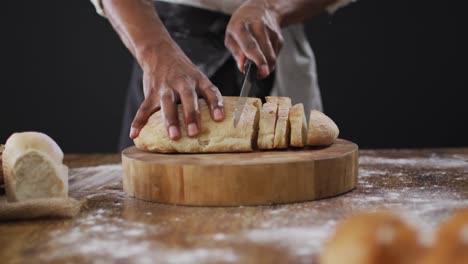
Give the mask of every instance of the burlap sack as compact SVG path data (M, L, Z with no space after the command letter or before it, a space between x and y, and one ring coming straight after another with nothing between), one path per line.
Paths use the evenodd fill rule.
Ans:
M41 199L35 199L18 202L6 203L8 202L0 202L0 221L22 220L40 218L71 218L75 216L79 213L84 202L71 198L45 198Z

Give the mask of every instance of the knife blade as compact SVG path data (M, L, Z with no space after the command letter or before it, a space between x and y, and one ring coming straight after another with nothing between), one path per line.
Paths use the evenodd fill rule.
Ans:
M257 71L255 63L254 63L249 59L247 59L245 65L244 70L245 68L245 75L240 95L235 108L234 117L234 128L236 128L239 122L248 97L250 93L250 91L255 81L257 75Z

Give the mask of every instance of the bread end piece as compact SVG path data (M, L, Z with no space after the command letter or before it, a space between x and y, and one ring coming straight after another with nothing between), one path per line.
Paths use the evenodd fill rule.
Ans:
M339 134L339 130L336 124L327 116L323 113L313 109L310 113L309 122L309 128L307 138L307 145L314 146L328 146L333 144L336 140Z
M306 143L307 139L307 122L304 107L302 103L294 105L291 109L289 113L289 120L291 129L290 142L290 146L297 147L304 147Z
M13 202L39 198L64 197L68 197L68 168L62 164L63 160L63 153L59 146L49 137L43 133L33 132L25 132L21 133L14 133L7 141L2 156L2 163L7 201Z

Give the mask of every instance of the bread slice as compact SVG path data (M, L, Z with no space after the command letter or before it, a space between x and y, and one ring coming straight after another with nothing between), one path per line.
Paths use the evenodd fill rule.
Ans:
M304 147L306 143L307 139L307 124L306 117L303 104L299 102L299 104L294 105L291 109L289 113L289 121L291 129L290 142L290 146L299 147Z
M222 122L217 122L213 121L210 115L210 110L204 99L199 99L199 105L201 120L200 134L194 138L187 137L186 125L181 125L181 138L178 140L170 140L167 135L161 111L154 113L140 132L139 136L134 139L135 146L142 150L154 152L169 153L194 153L217 152L248 152L253 150L256 146L261 103L261 100L257 98L248 98L238 125L234 129L233 122L234 112L238 97L223 97L225 118ZM181 105L178 105L178 111L180 124L185 124L183 113Z
M323 113L313 109L310 113L309 122L309 128L307 138L307 145L314 146L325 146L332 145L338 137L339 133L339 130L336 124L327 116Z
M63 160L63 153L59 146L49 137L44 134L36 132L24 132L14 134L8 138L2 156L2 162L7 200L13 202L39 198L64 197L68 197L68 168L62 164Z
M263 106L260 112L259 130L258 141L258 148L263 149L273 149L274 141L275 130L277 117L278 107L277 103L266 102Z
M266 97L266 101L270 103L274 103L278 104L278 110L277 119L276 123L273 147L278 149L287 148L289 144L290 132L289 116L289 112L291 107L291 99L288 97Z

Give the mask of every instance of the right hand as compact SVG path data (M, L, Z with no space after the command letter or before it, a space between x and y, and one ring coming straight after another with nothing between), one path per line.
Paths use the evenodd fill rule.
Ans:
M224 119L224 115L223 100L218 88L214 86L204 74L198 69L175 43L170 42L159 45L158 48L143 52L141 57L140 64L143 70L143 84L145 99L140 106L132 123L130 133L132 139L136 138L150 116L158 110L162 110L164 120L167 133L171 140L178 140L181 136L180 125L185 125L189 137L197 136L200 130L200 115L198 103L198 94L202 96L206 101L210 109L211 116L214 121L219 122ZM177 104L180 100L182 104L185 120L185 124L179 124L178 115Z

